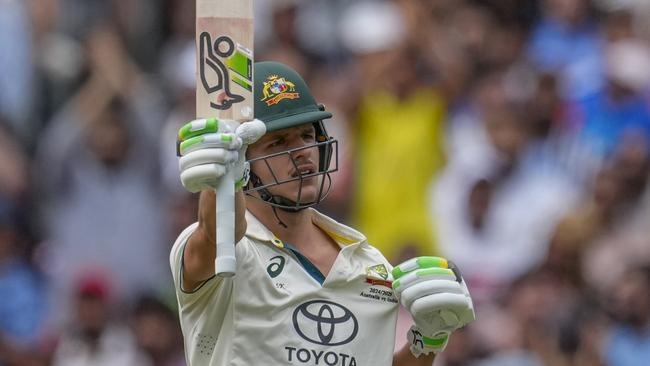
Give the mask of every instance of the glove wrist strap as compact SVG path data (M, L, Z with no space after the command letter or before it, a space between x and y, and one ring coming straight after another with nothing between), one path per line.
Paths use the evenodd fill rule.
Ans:
M242 189L248 184L250 177L250 166L249 162L244 162L243 167L243 173L241 178L235 182L235 190L237 191Z
M415 325L413 325L408 332L408 338L411 353L417 358L421 355L428 355L433 352L435 354L443 351L448 343L450 333L443 331L436 333L432 336L428 335Z

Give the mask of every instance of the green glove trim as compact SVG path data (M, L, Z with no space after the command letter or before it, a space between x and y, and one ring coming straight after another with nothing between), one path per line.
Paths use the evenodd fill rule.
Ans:
M455 275L453 271L449 269L443 268L427 268L425 269L421 269L416 271L416 272L417 277L425 277L433 275L441 275L450 276L454 278L455 280Z
M214 118L209 118L209 119L193 121L186 124L180 128L178 133L178 137L181 142L206 133L214 133L218 132L219 127L219 123L218 119ZM200 122L205 122L201 126Z
M410 350L415 357L418 358L422 355L427 355L432 353L436 354L443 351L446 347L447 343L449 339L450 333L446 332L438 332L430 337L423 334L422 328L414 324L410 329L407 335L408 342L410 343Z
M425 256L423 257L419 257L415 260L420 268L426 268L435 267L444 268L448 268L448 262L446 259L439 257L429 256Z
M425 336L421 337L425 347L438 349L444 346L446 343L449 337L449 335L445 334L441 334L443 335L437 337L431 338Z
M392 271L393 278L396 280L398 279L407 273L409 272L404 272L398 267L394 267L394 268Z
M413 268L412 263L413 259L394 267L392 274L394 279L398 279L406 274L411 272L415 270L431 268L440 268L445 269L450 267L447 260L443 258L439 257L427 256L421 257L415 258L415 264L418 266L414 269L410 270L403 270L402 267Z
M420 278L435 275L441 275L451 277L455 279L456 277L453 271L449 269L443 268L427 268L425 269L419 269L414 271L416 276ZM397 290L402 286L400 279L393 280L392 289ZM393 275L395 276L395 271L393 271ZM409 282L414 282L412 281L406 281ZM406 273L411 273L410 271Z
M395 290L399 289L401 285L400 281L398 280L394 280L392 284L392 288Z
M201 143L205 141L203 136L196 136L181 142L179 147L180 149L180 155L184 155L187 150L193 146Z

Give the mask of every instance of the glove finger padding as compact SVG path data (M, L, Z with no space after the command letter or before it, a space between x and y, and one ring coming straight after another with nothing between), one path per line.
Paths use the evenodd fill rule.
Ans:
M395 279L399 279L409 273L419 269L449 269L449 263L446 259L439 257L427 256L419 257L413 258L402 263L397 266L392 270L392 274Z
M443 281L456 282L456 276L450 269L444 268L420 268L406 273L402 273L400 277L394 275L395 280L393 283L393 287L397 294L397 295L401 295L402 292L408 288L424 282L435 281ZM399 266L395 268L401 267Z
M219 164L202 164L204 165L195 166L181 172L181 181L183 185L189 192L194 193L198 192L202 190L216 187L219 180L226 172L226 166Z
M179 160L179 167L181 171L197 166L205 164L231 164L237 161L239 157L239 153L237 151L233 151L222 149L204 149L190 152L183 156Z
M409 310L413 317L424 321L433 328L441 330L454 330L463 326L462 319L465 316L468 305L468 300L465 295L461 294L443 293L438 293L419 298L413 302Z
M178 132L177 152L180 157L179 161L180 175L183 186L189 191L194 193L205 189L216 188L221 177L225 175L227 171L231 171L236 179L235 184L236 189L241 189L248 182L249 168L245 156L246 146L254 142L262 136L266 130L265 124L258 120L242 123L232 120L219 120L215 118L208 119L198 119L185 124Z
M210 118L206 119L199 119L191 121L187 123L179 129L178 136L179 141L183 142L197 136L220 133L234 133L240 124L236 121L230 120L219 120L215 118Z
M249 122L243 123L237 127L235 131L237 136L243 141L244 145L249 145L253 143L263 136L266 132L266 125L261 121L256 119Z
M410 309L415 300L425 297L441 293L447 293L456 294L464 296L461 285L454 281L433 279L431 280L419 282L403 290L400 295L400 302L405 308Z
M202 135L195 136L181 142L179 148L181 156L183 156L194 151L205 149L218 148L235 151L241 148L243 144L242 139L238 137L233 133L210 133Z

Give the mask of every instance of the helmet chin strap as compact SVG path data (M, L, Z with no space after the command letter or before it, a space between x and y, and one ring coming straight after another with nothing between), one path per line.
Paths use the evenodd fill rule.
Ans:
M280 219L280 218L277 212L277 208L275 206L271 206L273 212L276 219L278 220L278 224L285 228L285 229L289 227Z

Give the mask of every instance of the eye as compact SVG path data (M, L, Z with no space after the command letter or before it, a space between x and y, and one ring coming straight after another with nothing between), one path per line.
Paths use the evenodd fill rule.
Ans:
M307 133L303 133L302 138L308 141L315 141L315 133L311 132L305 132Z
M283 137L280 137L276 139L271 141L268 145L268 147L275 147L280 146L284 144L285 140Z

